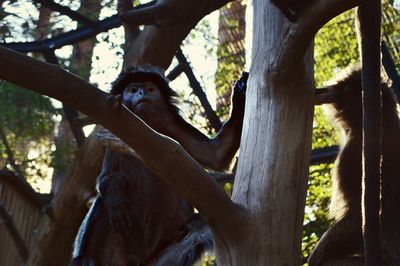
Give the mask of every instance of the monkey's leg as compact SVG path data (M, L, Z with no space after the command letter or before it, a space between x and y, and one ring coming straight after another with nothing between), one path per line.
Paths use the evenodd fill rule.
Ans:
M335 259L325 262L324 262L320 265L327 266L365 266L363 257L347 257L349 258L345 258Z
M308 262L310 266L333 265L348 265L346 264L338 264L340 261L345 263L345 261L350 259L350 255L362 253L363 249L363 241L361 229L361 219L360 215L348 214L340 220L334 223L324 234L311 254ZM358 265L352 260L353 264L350 265ZM331 264L335 262L336 260L337 264Z
M400 225L397 221L397 214L393 214L390 218L389 215L383 215L382 220L382 228L383 258L385 265L392 266L400 265Z

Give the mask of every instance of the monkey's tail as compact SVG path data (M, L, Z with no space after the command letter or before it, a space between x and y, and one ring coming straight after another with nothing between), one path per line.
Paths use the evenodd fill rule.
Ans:
M207 224L203 221L200 225L198 224L188 232L186 236L179 242L167 248L156 261L154 265L159 266L168 266L172 265L177 266L191 266L199 259L205 251L213 249L213 243L211 230Z

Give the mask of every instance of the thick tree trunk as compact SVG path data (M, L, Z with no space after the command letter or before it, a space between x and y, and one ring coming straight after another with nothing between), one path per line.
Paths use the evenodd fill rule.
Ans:
M279 49L286 44L281 44L281 32L288 26L276 9L268 1L254 0L253 56L250 78L248 86L245 119L243 130L240 155L232 199L246 208L250 215L240 236L236 238L215 234L218 265L300 265L300 249L308 164L311 146L311 136L313 109L313 81L311 52L304 59L294 63L296 72L280 67L275 69L271 62L275 62Z

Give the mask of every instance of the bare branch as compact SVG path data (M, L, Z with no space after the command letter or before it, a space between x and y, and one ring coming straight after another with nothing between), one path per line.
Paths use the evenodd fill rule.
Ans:
M24 180L25 180L25 178L20 168L17 164L10 146L7 140L6 133L5 133L3 128L0 125L0 138L4 145L6 150L7 158L7 159L11 165L14 169L15 172L17 173L18 177Z
M167 9L169 11L162 14L160 19L154 18L149 18L157 21L152 22L161 27L147 26L142 30L135 40L127 39L124 57L124 69L131 65L137 65L150 63L165 69L169 66L174 55L183 41L189 33L204 16L221 7L232 0L160 0L154 5L142 8L126 15L128 18L134 14L139 14L138 18L131 18L138 21L144 12L157 13ZM144 21L150 24L151 21ZM125 26L130 23L124 23Z
M67 72L57 66L38 61L26 56L4 48L0 48L0 78L45 95L52 97L72 106L99 122L114 133L135 150L151 170L170 184L196 207L208 220L212 225L224 219L222 224L226 224L226 217L237 216L241 211L229 198L219 186L207 173L177 142L170 138L157 133L124 106L112 107L115 99L74 75ZM20 78L21 71L27 75L25 79ZM206 190L207 196L203 196ZM46 79L41 78L46 75Z
M180 21L186 17L191 17L187 15L191 13L193 14L196 13L202 14L201 18L202 17L215 10L221 7L232 0L207 1L203 0L192 0L188 1L176 0L167 0L163 1L157 1L156 4L139 9L130 11L122 15L121 16L121 20L126 23L137 25L151 25L160 26L167 23L172 22ZM192 9L186 8L188 7Z
M303 58L309 46L320 28L329 21L338 15L356 6L360 3L360 0L323 0L319 1L316 1L299 17L297 22L293 24L287 24L287 30L282 30L283 34L281 43L282 47L277 54L272 65L272 71L279 72L283 76L297 68L297 64L294 62L300 62Z
M132 156L138 157L141 158L139 156L133 149L120 139L111 132L106 129L103 129L96 133L96 138L97 138L101 141L103 145L109 149L114 151Z
M159 3L161 4L156 4L151 6L140 9L130 11L120 16L122 22L131 25L154 25L159 26L166 19L175 17L175 15L169 4L163 3Z

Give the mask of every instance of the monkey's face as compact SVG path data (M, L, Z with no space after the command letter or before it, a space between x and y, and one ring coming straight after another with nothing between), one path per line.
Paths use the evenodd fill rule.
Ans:
M157 85L152 82L135 82L133 83L129 83L123 92L123 103L131 110L136 113L138 111L145 109L152 108L156 105L162 102L162 96L160 90Z
M162 115L164 113L168 110L166 101L162 95L159 87L153 82L149 81L150 82L133 82L128 84L124 90L122 95L123 99L123 102L128 108L145 121L150 124L158 123L158 121Z

